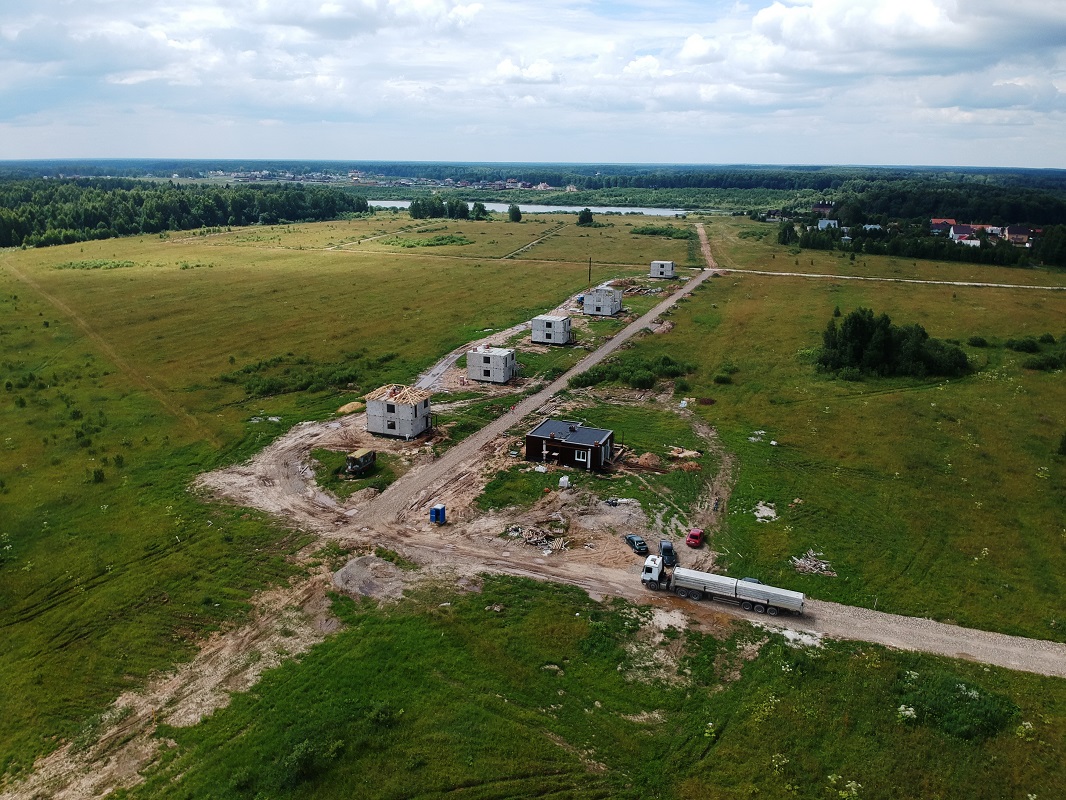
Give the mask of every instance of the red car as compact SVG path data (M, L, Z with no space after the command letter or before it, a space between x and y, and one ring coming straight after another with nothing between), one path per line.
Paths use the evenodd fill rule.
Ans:
M686 545L694 548L698 547L702 544L704 535L703 529L694 528L689 531L686 540Z

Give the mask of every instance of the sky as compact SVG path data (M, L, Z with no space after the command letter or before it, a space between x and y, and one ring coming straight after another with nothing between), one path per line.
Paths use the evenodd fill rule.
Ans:
M71 158L197 158L740 164L904 164L1066 168L1066 0L786 0L738 2L671 0L140 0L0 0L0 159Z

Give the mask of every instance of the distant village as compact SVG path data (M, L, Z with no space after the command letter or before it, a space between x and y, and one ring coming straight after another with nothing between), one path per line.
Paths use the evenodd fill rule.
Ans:
M983 242L993 246L1003 241L1020 248L1032 248L1035 241L1041 234L1043 230L1025 225L997 225L982 223L961 223L951 218L930 218L928 231L935 236L943 236L960 245L978 248ZM815 203L811 205L810 215L821 217L815 225L806 226L809 231L839 230L841 243L846 244L851 242L856 229L866 234L885 231L885 226L878 224L866 224L851 227L841 226L839 220L829 218L835 207L829 203ZM766 213L764 220L771 222L791 222L787 211L774 210ZM892 223L887 228L898 227L897 223Z
M228 172L220 170L207 172L206 177L215 180L226 180L236 183L269 182L294 182L308 184L338 184L369 187L462 189L495 191L510 190L552 191L578 192L577 186L556 187L544 182L533 183L512 178L493 181L477 181L423 178L388 178L356 170L345 173L314 172L302 173L269 170Z

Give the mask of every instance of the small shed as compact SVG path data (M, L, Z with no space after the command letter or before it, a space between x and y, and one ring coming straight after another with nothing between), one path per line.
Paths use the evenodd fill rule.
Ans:
M584 295L584 313L591 315L612 316L620 311L622 306L622 291L605 284L591 290Z
M430 407L430 393L418 388L396 384L390 384L381 387L366 395L367 431L373 434L411 439L428 430L432 426Z
M531 339L533 343L548 344L569 344L571 340L571 319L567 316L540 315L533 318L531 323L532 329Z
M649 277L656 278L676 278L676 267L674 261L657 260L651 262L649 273Z
M469 379L473 380L503 384L508 382L517 374L518 368L514 349L482 346L467 352L467 366Z
M577 422L563 420L547 419L525 435L526 461L552 463L589 470L602 470L613 460L614 431L589 427Z

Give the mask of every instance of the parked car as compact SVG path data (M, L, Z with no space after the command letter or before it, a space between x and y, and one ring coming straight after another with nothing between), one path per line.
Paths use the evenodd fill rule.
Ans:
M675 567L678 563L678 559L672 543L667 540L661 540L659 544L659 555L661 556L664 566L669 567Z
M686 545L690 547L697 548L703 543L704 533L703 529L693 528L689 532L686 538Z
M649 552L648 546L643 538L637 535L631 534L624 537L625 542L639 555L647 555Z

